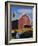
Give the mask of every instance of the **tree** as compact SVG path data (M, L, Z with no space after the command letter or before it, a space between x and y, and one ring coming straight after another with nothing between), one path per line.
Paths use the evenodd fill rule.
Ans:
M13 17L15 17L15 13L13 13Z

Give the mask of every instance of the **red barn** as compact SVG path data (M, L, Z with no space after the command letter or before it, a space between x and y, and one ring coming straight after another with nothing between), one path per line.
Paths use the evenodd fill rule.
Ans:
M18 23L18 28L19 32L22 32L22 30L25 24L26 25L31 25L30 19L29 16L28 16L25 14L19 18Z

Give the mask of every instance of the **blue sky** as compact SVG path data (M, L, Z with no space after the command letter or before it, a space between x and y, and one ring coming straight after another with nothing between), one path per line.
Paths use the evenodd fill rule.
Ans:
M18 19L19 19L19 18L22 13L27 13L30 17L32 21L32 7L20 6L15 6L17 5L13 6L15 5L11 6L10 10L11 8L11 19L12 21ZM15 17L13 17L13 13L15 13Z

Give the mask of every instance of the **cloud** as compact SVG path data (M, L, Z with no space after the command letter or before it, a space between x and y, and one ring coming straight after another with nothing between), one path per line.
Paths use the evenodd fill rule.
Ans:
M26 14L31 13L31 10L29 9L18 9L17 12L20 13L28 13Z

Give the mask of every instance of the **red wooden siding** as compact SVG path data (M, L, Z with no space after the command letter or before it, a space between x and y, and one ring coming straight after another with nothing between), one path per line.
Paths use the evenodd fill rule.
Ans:
M24 25L30 25L30 19L27 15L23 15L18 21L18 28L19 32L21 32L23 28Z

